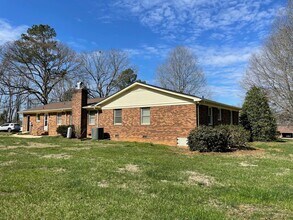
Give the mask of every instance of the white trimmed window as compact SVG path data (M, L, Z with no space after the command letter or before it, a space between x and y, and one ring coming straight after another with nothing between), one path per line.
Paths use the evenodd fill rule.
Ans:
M222 121L222 109L219 108L218 111L218 121Z
M144 125L150 125L150 108L141 108L141 124Z
M96 119L95 121L96 117L96 112L94 111L90 111L88 115L89 116L88 121L89 119L89 125L95 125L96 123Z
M36 117L36 122L40 122L40 114L37 114Z
M57 113L57 125L62 125L62 113Z
M122 123L122 109L115 109L114 112L114 124L117 125L121 125Z
M208 107L208 121L209 125L213 125L213 111L212 107Z

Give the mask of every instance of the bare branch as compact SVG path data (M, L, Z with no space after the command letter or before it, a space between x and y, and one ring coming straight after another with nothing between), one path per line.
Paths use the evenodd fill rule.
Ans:
M188 48L180 46L173 49L169 54L167 58L164 63L159 66L157 70L157 81L162 87L180 92L189 94L193 94L202 95L205 90L206 92L206 81L205 76L202 70L199 65L197 58Z

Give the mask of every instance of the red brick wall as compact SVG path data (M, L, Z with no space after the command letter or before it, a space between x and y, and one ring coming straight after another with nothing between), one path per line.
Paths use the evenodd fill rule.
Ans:
M44 114L40 114L40 120L41 121L37 122L37 118L36 114L30 114L30 121L32 125L30 130L30 134L35 135L42 135L46 134L46 131L44 131ZM53 136L58 135L56 131L56 130L59 125L57 125L57 113L48 113L48 135L49 135ZM69 112L62 112L62 125L69 125ZM27 119L28 115L24 115L23 122L23 132L27 132Z
M57 113L49 113L48 118L48 134L51 136L55 136L59 134L56 132L57 126L58 128L57 121Z
M44 133L43 124L43 115L40 115L40 120L38 123L37 119L36 114L30 115L30 119L31 124L30 129L30 134L35 135L40 135ZM24 115L23 122L23 131L24 133L27 132L27 121L28 115Z
M59 134L56 132L57 128L59 125L57 125L57 113L49 113L48 124L48 134L52 136L55 136ZM69 112L64 112L60 113L62 114L62 121L61 125L69 125Z
M105 133L109 133L111 139L116 140L138 141L158 143L173 145L177 145L177 137L187 137L189 133L196 125L196 106L191 104L191 105L166 106L158 107L150 107L150 125L141 125L141 108L128 108L122 109L122 125L114 125L113 121L114 115L114 110L102 110L99 114L98 119L99 123L99 127L103 127Z
M77 130L81 130L82 136L82 137L86 137L87 135L87 110L82 108L82 107L87 105L87 90L85 89L77 89L76 91L75 89L72 99L72 123Z
M23 133L27 132L27 115L25 114L23 115L22 124L22 131Z

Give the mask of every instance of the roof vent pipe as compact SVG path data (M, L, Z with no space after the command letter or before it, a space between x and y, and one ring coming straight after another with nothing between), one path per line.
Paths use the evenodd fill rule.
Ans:
M77 85L77 89L82 89L83 87L83 82L78 82Z

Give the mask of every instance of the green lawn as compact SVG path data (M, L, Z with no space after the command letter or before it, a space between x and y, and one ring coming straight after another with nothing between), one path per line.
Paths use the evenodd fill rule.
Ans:
M23 139L0 134L0 219L140 219L289 219L293 217L293 142L259 143L252 144L259 150L231 153L193 153L179 148L149 144L103 141L105 142L69 140L61 138L45 137L38 139Z

